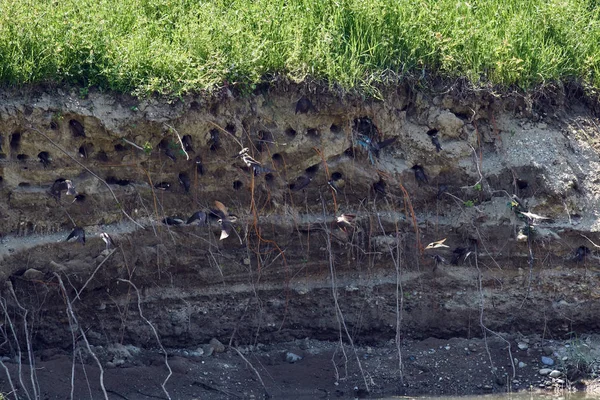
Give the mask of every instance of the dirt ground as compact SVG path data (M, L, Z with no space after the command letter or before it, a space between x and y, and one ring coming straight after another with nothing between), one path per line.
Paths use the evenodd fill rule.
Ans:
M403 341L401 348L403 370L399 371L398 350L392 341L375 346L352 346L307 339L273 345L223 347L217 342L192 350L168 350L167 362L172 372L170 378L164 356L157 350L141 350L133 346L93 347L104 367L104 386L110 399L135 399L168 398L161 386L166 381L165 388L172 399L299 398L379 398L391 396L452 395L527 392L597 391L600 379L581 380L583 369L593 367L599 353L598 338L588 337L565 341L543 340L539 336L521 337L503 335L486 339L428 339L420 341ZM71 391L72 355L56 350L44 350L36 363L36 372L42 399L66 399ZM100 376L95 360L83 349L75 363L74 398L101 398ZM18 388L18 365L12 360L4 360L5 364L11 373L13 384ZM23 384L32 393L28 368L22 370ZM2 376L0 389L11 398L7 376ZM543 365L542 356L548 357L556 363L552 366ZM24 390L18 389L19 398L24 398ZM547 368L546 375L539 374L543 368Z

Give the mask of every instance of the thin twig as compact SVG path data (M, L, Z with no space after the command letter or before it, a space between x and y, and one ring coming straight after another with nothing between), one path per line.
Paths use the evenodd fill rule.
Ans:
M2 308L6 319L7 319L16 344L17 357L18 365L18 375L20 386L25 392L28 399L31 400L31 397L28 390L23 381L22 376L22 354L20 346L16 332L11 318L8 312L7 307L6 301L4 298L0 298L0 305ZM10 281L7 281L7 284L11 284Z
M253 371L257 377L263 388L265 392L265 396L268 398L272 397L271 396L268 391L260 374L256 368L249 361L236 347L231 346L229 347L236 351L239 356L244 360Z
M17 393L10 375L10 373L8 369L2 360L0 358L0 367L1 365L4 369L5 370L8 381L11 388L11 393L14 395L15 399L15 400L19 400L17 394Z
M80 295L86 287L91 281L94 277L97 272L102 266L113 254L116 250L117 249L113 249L100 263L88 279L84 284L79 291L76 291L76 295L74 299L73 300L74 303L75 299L79 299L80 301Z
M185 147L179 134L175 128L170 125L165 123L166 126L175 133L176 137L177 137L180 144L182 150L186 156L187 161L188 160L190 159L189 155L185 149Z

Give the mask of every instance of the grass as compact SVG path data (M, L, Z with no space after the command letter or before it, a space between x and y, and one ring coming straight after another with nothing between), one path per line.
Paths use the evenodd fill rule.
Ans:
M594 88L600 88L600 2L596 0L364 0L14 0L0 0L0 82L10 85L35 84L49 82L99 88L144 95L155 93L177 95L236 84L247 89L277 73L299 82L309 76L349 89L374 90L388 75L424 77L432 76L465 77L475 84L515 85L524 89L550 81L576 80Z

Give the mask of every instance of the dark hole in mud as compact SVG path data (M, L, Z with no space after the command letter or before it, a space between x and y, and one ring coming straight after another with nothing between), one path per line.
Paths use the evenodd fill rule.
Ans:
M78 121L73 119L69 121L69 126L72 133L74 137L85 137L85 131L84 126Z
M275 154L273 154L272 159L276 167L279 167L283 165L284 161L283 157L281 154L277 153Z
M464 121L469 121L471 119L471 115L464 113L456 112L458 113L454 113L456 117Z
M265 176L265 181L268 182L273 182L275 178L273 174L271 173L267 173Z
M315 128L311 128L307 129L306 135L314 139L319 138L320 134L319 130Z
M129 180L123 179L119 179L113 176L108 176L105 181L109 184L117 185L122 186L126 186L130 184L132 182Z
M209 110L211 114L216 115L219 113L220 104L218 102L214 102L216 103L211 104Z
M342 130L340 126L336 124L332 124L330 127L330 131L335 134L342 132Z
M157 148L163 150L168 148L169 146L169 140L167 138L163 138L159 143L157 146Z
M258 134L258 140L256 144L256 147L259 152L262 152L268 149L269 145L274 143L274 139L272 134L268 131L259 131Z
M383 195L385 196L387 188L387 184L384 180L380 179L380 180L372 184L372 189L375 195Z
M236 132L236 128L235 124L231 123L228 123L225 128L226 131L233 135L235 135Z
M93 144L89 143L87 143L80 146L79 151L80 156L84 158L88 158L92 153L93 149Z
M344 151L344 155L349 156L347 157L353 158L355 157L354 150L354 148L352 147L350 147Z
M581 190L579 183L575 178L571 183L571 186L575 191L580 192L580 188Z
M108 162L108 160L109 160L107 155L106 152L102 151L99 151L97 155L97 160L103 162Z
M25 154L18 154L17 156L17 160L21 161L25 161L29 159L29 156Z
M29 105L25 105L24 108L24 114L27 116L31 115L33 112L33 107Z
M119 143L114 145L114 150L117 152L122 152L127 150L127 149L123 144ZM102 152L102 153L106 154L103 152Z
M5 153L0 153L0 159L6 159L6 157L7 157Z
M427 135L432 136L436 135L439 131L436 129L431 129L427 131Z
M50 155L48 152L44 151L43 151L39 153L37 157L41 162L46 163L50 160Z
M287 128L285 132L288 137L292 138L296 136L297 132L292 128Z
M53 130L57 130L59 127L57 122L53 121L51 121L49 125L50 129Z
M238 190L242 188L243 184L241 181L237 180L233 182L233 188L234 190Z
M516 183L517 187L521 190L526 189L528 186L528 182L526 180L516 179Z
M200 109L200 104L196 101L192 101L190 104L190 110L197 111L201 110Z
M32 185L28 182L21 182L17 185L20 187L29 187Z
M334 182L335 181L342 179L343 175L341 172L334 172L333 174L332 172L331 178Z
M21 137L21 133L16 132L12 134L10 140L10 145L11 149L16 150L20 147Z
M304 171L310 176L312 176L316 174L319 170L319 164L315 164L315 165L309 167Z
M3 177L1 175L0 177L0 183L4 182L3 181Z
M354 120L354 131L360 135L367 136L371 138L375 138L378 134L378 129L371 119L367 117L359 117Z
M86 195L84 194L77 194L75 197L73 202L78 202L80 203L85 201L86 199Z

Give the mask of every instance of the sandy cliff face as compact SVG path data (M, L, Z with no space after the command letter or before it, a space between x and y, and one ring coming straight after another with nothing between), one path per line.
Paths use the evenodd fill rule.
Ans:
M599 123L584 103L559 97L545 102L489 94L421 93L402 86L385 93L385 102L340 96L319 90L285 86L238 98L225 90L218 99L188 98L171 104L92 93L81 99L74 93L6 92L0 93L1 173L0 209L2 298L16 325L22 312L15 301L28 310L34 348L72 346L66 299L71 301L78 322L94 345L120 342L150 347L155 343L152 331L138 313L135 283L145 315L154 323L165 347L193 346L215 337L240 343L283 341L296 338L338 339L340 319L344 319L356 342L395 338L397 328L403 337L449 337L481 334L480 317L487 328L504 332L539 333L544 329L557 333L597 330L600 318L597 259L599 194ZM219 241L220 225L210 214L217 199L238 217L227 239ZM209 214L207 225L164 225L165 216L186 220L197 210ZM50 189L57 179L71 180L80 196L53 196ZM64 241L76 224L86 230L86 244ZM248 166L236 156L244 146L262 167ZM109 232L117 246L107 250L99 233ZM343 214L357 215L350 225L336 221ZM428 243L446 238L445 247L425 249Z

